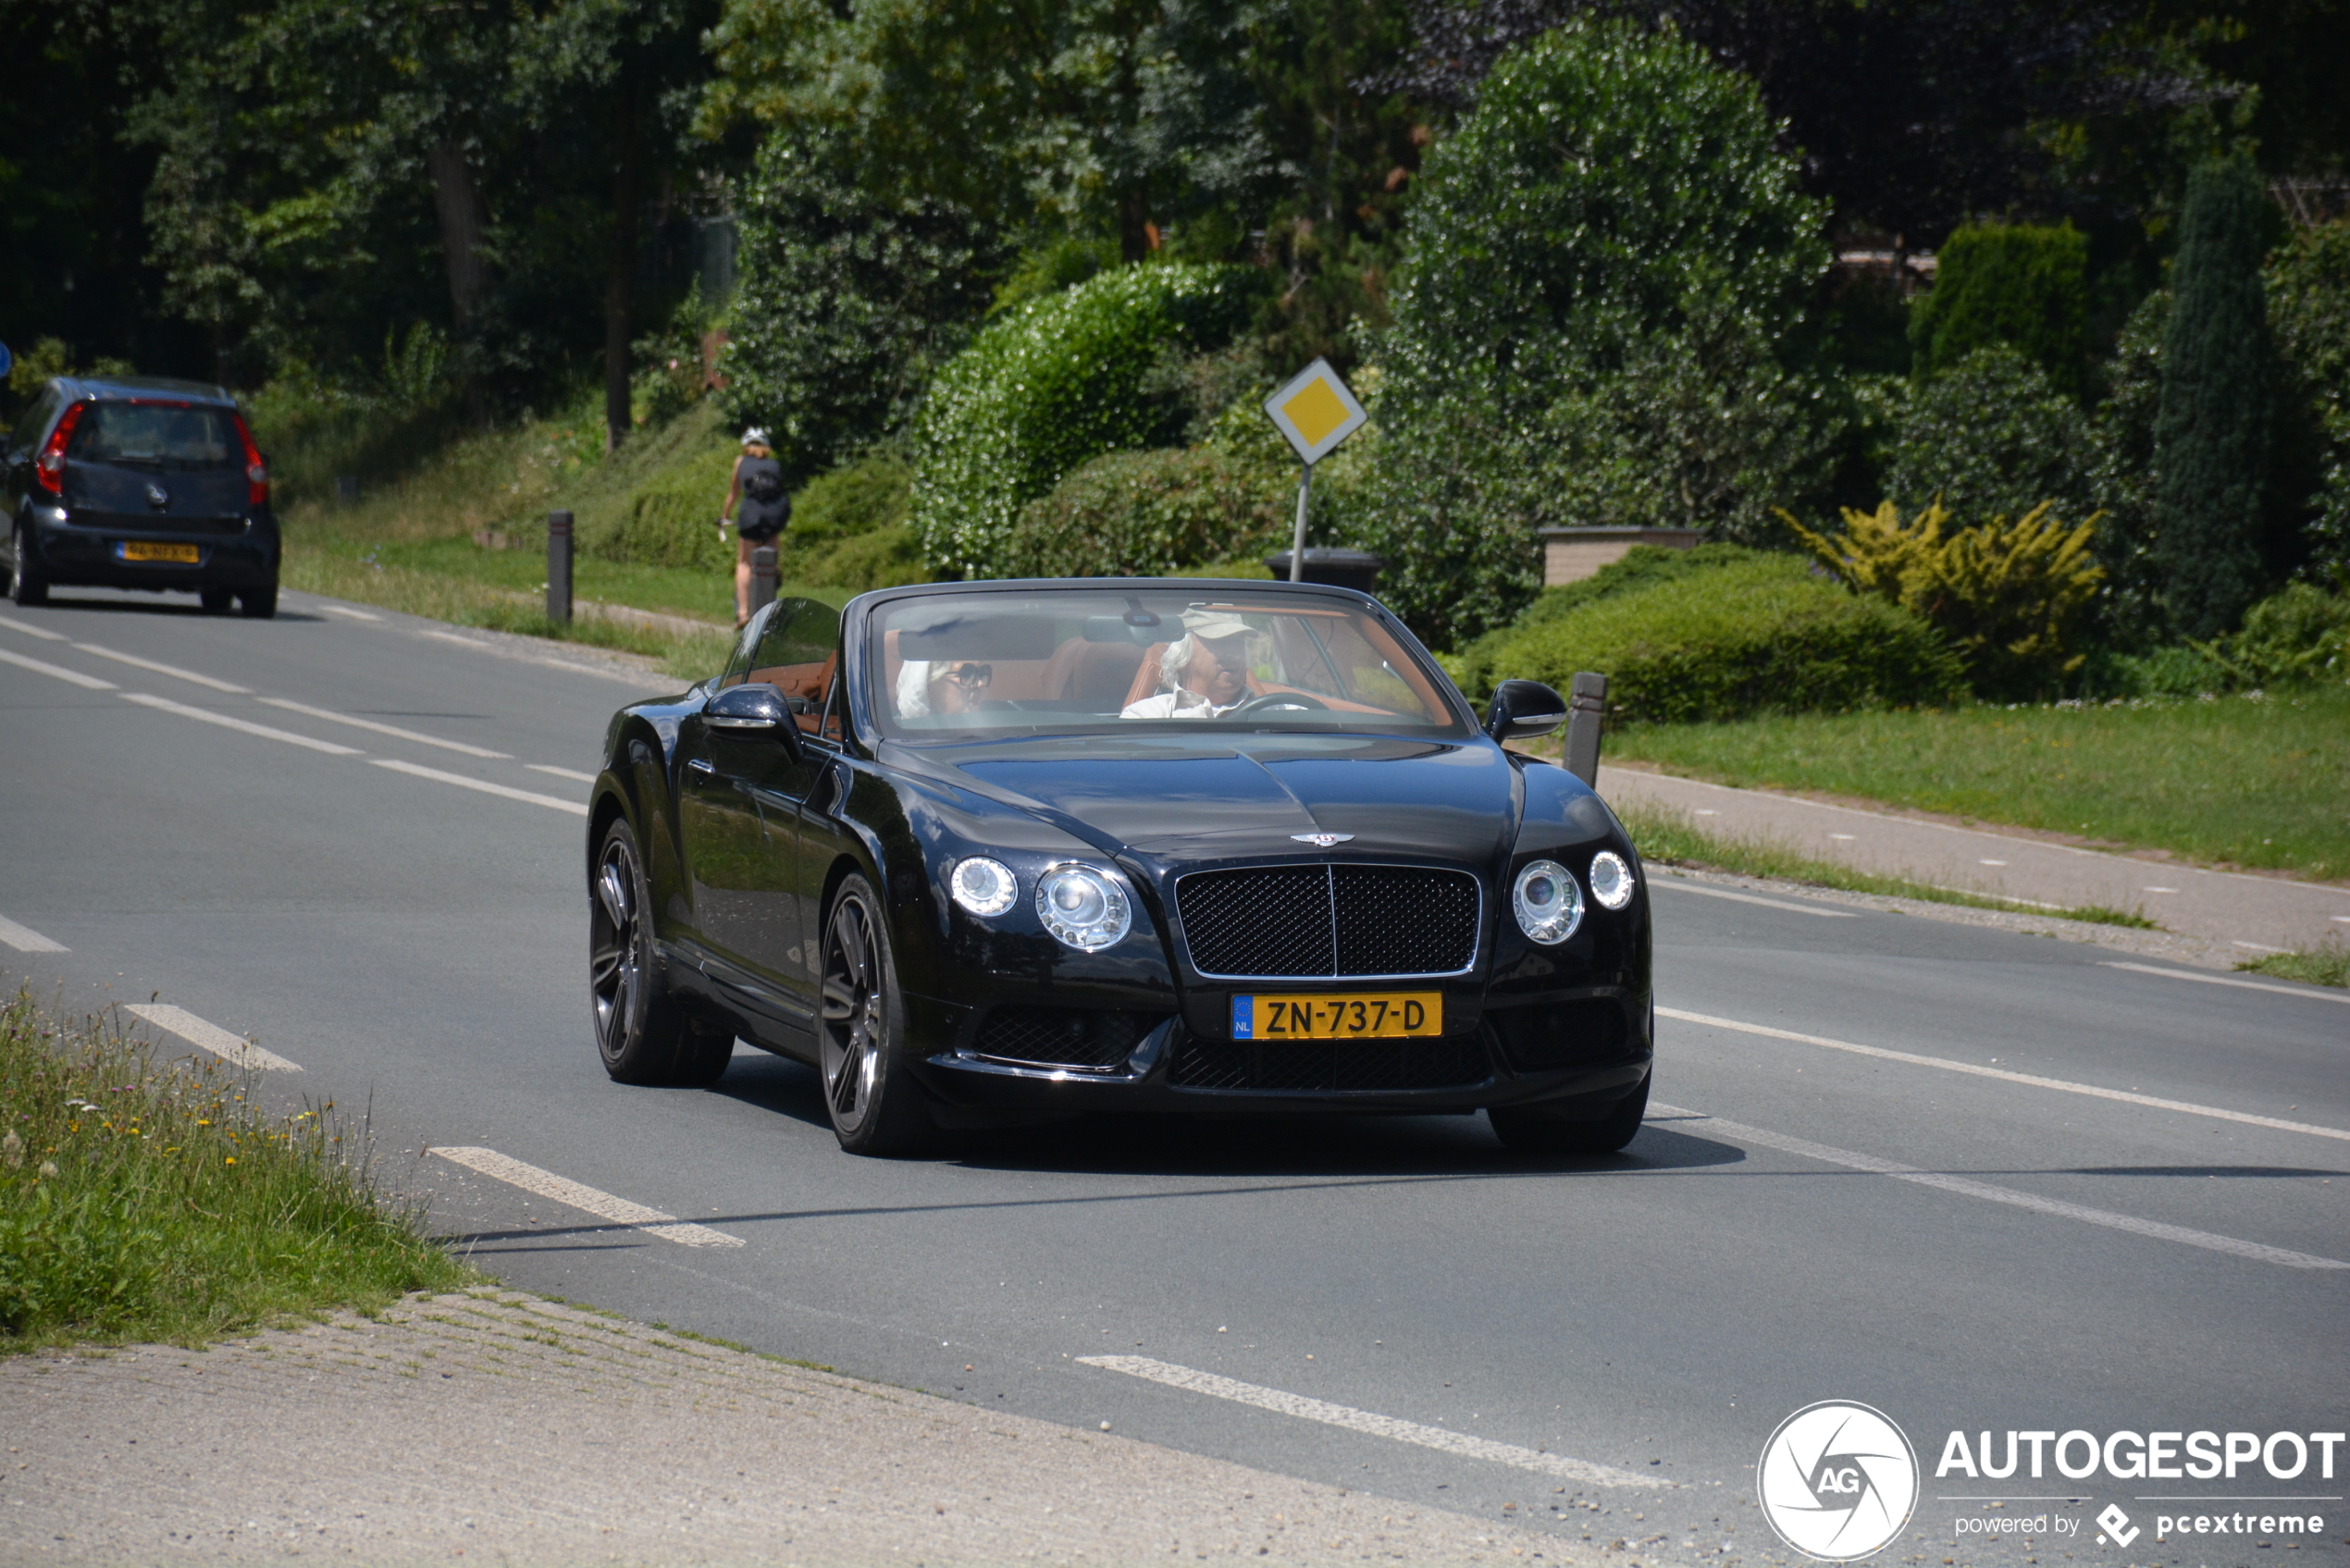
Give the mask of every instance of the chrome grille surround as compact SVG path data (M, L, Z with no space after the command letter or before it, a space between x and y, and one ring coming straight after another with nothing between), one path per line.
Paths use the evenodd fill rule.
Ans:
M1460 870L1410 865L1317 862L1186 872L1174 883L1176 910L1193 968L1205 978L1222 980L1389 980L1439 978L1466 974L1476 968L1485 893L1479 878Z

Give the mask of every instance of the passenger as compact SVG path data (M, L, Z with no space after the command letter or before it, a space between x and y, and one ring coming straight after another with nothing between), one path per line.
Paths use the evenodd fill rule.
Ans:
M898 717L907 718L956 715L973 710L993 676L992 665L966 661L936 661L912 660L905 661L897 683L896 696Z
M1160 685L1157 693L1125 706L1121 718L1213 718L1255 696L1249 680L1253 630L1243 620L1228 612L1196 610L1184 611L1185 635L1166 648L1159 660Z

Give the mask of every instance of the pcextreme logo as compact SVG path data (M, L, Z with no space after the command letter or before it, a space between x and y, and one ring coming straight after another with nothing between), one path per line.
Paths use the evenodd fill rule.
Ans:
M1802 1408L1784 1421L1766 1442L1758 1467L1758 1497L1766 1519L1788 1547L1824 1562L1851 1562L1875 1553L1891 1542L1907 1525L1918 1498L1920 1467L1913 1450L1898 1425L1874 1408L1850 1401L1825 1401Z

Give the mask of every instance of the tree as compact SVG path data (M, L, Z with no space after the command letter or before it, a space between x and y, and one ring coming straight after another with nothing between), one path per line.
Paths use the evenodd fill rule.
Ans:
M1953 232L1938 253L1935 287L1911 305L1909 333L1916 351L1915 374L1923 381L1994 344L2010 344L2038 365L2053 384L2078 398L2083 394L2089 367L2086 278L2088 241L2069 224L2051 228L1972 223Z
M1884 492L1904 511L1918 512L1939 502L1961 528L1983 525L1996 516L2017 519L2045 501L2064 517L2082 518L2093 512L2088 421L2035 362L2012 346L1996 341L1975 352L1905 400Z
M1750 538L1771 526L1768 507L1798 501L1816 461L1829 399L1795 368L1808 297L1826 265L1820 204L1797 193L1795 162L1773 147L1774 128L1751 87L1679 41L1610 21L1561 28L1505 56L1484 83L1476 110L1432 151L1422 174L1410 252L1394 295L1395 327L1383 339L1376 415L1381 428L1380 476L1356 533L1391 562L1381 590L1440 647L1507 620L1539 584L1536 526L1550 523L1674 523Z
M2229 629L2263 588L2259 544L2274 376L2261 275L2265 194L2249 161L2241 157L2204 165L2191 179L2172 278L2173 301L2163 343L2161 396L2155 429L2157 559L2163 569L2170 615L2186 636L2208 638Z

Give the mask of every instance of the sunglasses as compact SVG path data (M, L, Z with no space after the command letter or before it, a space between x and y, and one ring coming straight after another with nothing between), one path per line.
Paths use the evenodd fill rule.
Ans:
M992 680L992 664L967 662L937 673L931 677L934 681L942 680L951 681L968 690L985 686Z

